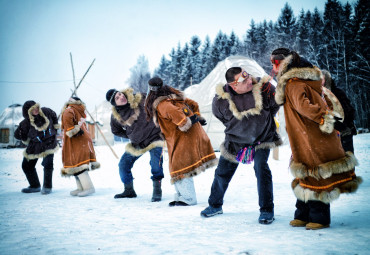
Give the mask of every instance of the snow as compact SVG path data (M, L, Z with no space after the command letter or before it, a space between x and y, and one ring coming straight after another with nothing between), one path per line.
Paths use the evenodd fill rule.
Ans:
M370 134L361 134L354 137L355 143L355 153L361 165L356 168L357 175L362 176L364 182L355 194L343 195L331 205L332 222L330 228L315 231L289 227L289 221L293 219L295 198L290 187L292 177L288 169L290 150L288 144L280 148L280 159L276 161L270 156L269 164L272 171L274 184L275 220L271 225L260 225L257 220L259 215L256 182L252 165L240 165L227 191L223 208L224 214L209 218L200 218L200 211L206 207L215 167L194 178L198 201L198 205L187 207L169 207L168 203L173 199L174 187L169 183L168 162L168 154L164 154L163 200L156 203L151 202L152 184L150 177L149 154L144 154L135 164L133 169L135 190L139 197L132 199L113 199L114 194L122 192L123 188L118 173L118 161L107 146L96 146L97 157L103 167L90 173L97 192L89 197L72 197L68 193L76 188L74 179L60 177L61 159L61 149L55 155L55 169L53 181L53 191L50 195L32 194L24 194L19 191L28 185L21 168L22 156L22 149L0 149L0 251L1 255L14 254L46 254L50 255L81 254L277 254L368 254L370 246L370 205L368 201L370 172L368 156L370 152ZM125 144L114 145L115 152L122 156ZM41 182L43 171L39 160L37 167Z

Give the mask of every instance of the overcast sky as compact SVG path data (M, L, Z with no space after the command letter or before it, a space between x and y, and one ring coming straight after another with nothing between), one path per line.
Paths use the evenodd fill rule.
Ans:
M195 34L202 40L208 35L212 43L219 30L229 35L233 30L240 39L244 37L252 19L258 23L264 20L276 21L286 1L282 0L235 0L231 1L203 0L89 0L0 0L0 112L12 103L22 103L31 99L38 102L43 106L50 107L58 113L69 97L73 88L72 73L69 52L73 55L76 78L81 78L92 61L96 60L77 94L84 100L91 111L104 100L106 91L111 88L121 89L127 87L126 82L130 73L129 69L135 65L138 57L143 54L148 58L151 74L158 65L162 55L168 56L172 48L176 48L179 43L182 47ZM326 0L292 0L288 3L293 9L296 17L302 9L313 11L315 7L323 12ZM356 1L350 0L351 5Z

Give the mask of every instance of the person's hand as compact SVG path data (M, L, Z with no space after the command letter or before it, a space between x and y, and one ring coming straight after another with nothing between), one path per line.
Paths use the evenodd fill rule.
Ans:
M199 123L203 126L207 125L207 124L206 120L202 117L197 118L199 119Z

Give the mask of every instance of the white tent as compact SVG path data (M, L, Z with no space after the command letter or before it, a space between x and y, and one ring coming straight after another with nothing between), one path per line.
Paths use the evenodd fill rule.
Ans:
M13 147L21 145L21 141L18 140L14 138L14 132L19 124L23 119L22 110L22 105L18 104L13 104L8 107L4 110L0 116L0 147Z
M232 67L242 67L249 73L256 77L262 77L267 75L260 65L255 60L242 56L230 56L216 65L209 75L198 84L188 87L185 91L186 98L187 97L194 100L199 104L201 115L207 120L207 124L204 128L210 139L213 147L215 150L219 150L219 146L224 140L224 126L212 113L212 102L215 95L215 88L220 83L226 84L225 74L227 70ZM279 110L279 116L283 116L282 108ZM279 121L281 125L284 118L280 117ZM275 85L276 85L276 81L270 81Z

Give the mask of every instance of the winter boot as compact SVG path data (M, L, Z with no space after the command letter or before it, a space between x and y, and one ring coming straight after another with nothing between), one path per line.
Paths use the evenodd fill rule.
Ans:
M50 194L52 189L52 179L53 169L45 169L44 167L44 179L43 188L42 186L41 194L45 195L46 194Z
M162 201L161 200L162 196L161 181L162 180L153 180L153 192L151 201L154 202Z
M120 198L133 198L137 197L137 196L133 187L133 182L126 184L124 184L125 188L124 192L119 194L116 194L114 197L115 199Z
M21 192L25 193L29 193L40 192L40 184L38 176L35 168L31 169L23 169L24 172L29 183L29 187L27 188L22 189Z
M75 178L77 186L77 189L70 192L70 195L73 196L77 196L78 194L78 193L82 192L82 186L80 181L78 177L76 175Z
M80 197L84 197L93 193L95 193L95 189L91 180L89 176L88 171L84 171L84 172L80 174L77 176L79 179L82 187L82 191L77 194Z

